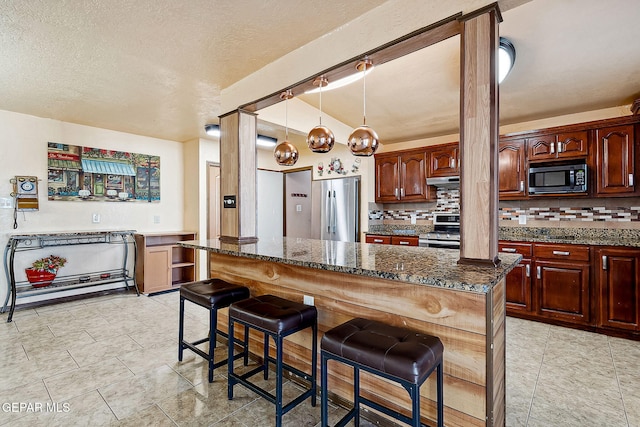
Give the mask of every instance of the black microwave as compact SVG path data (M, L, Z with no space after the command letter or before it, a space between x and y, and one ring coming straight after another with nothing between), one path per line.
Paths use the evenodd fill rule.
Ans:
M587 166L585 162L559 165L532 165L529 169L529 194L562 193L583 193L587 192Z

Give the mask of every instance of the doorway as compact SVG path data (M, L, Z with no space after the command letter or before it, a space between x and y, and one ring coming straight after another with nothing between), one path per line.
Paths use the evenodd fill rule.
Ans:
M312 168L303 170L293 171L285 173L285 235L289 237L312 238L311 192Z

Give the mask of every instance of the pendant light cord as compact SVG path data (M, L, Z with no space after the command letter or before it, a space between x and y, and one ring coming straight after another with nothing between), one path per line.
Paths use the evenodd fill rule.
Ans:
M319 121L320 127L322 124L322 89L323 85L322 76L319 85L319 106L320 114Z
M363 65L363 126L366 126L366 76L367 66L366 61Z

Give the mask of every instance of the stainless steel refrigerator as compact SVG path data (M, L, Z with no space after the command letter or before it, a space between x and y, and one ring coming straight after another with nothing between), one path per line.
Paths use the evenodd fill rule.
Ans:
M358 176L350 177L313 181L312 186L312 238L327 240L354 242L359 241L360 227L359 209L360 201L360 180Z

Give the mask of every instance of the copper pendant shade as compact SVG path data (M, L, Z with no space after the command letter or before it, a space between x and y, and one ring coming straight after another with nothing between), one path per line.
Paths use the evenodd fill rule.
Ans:
M274 156L278 164L282 166L293 166L297 162L299 155L297 148L294 145L287 141L283 141L283 142L276 146L274 150Z
M333 147L335 140L333 132L326 126L322 126L322 88L328 84L328 81L323 75L314 80L313 84L320 87L320 103L319 107L320 111L320 124L312 129L307 136L307 145L312 152L319 153L325 153L330 151Z
M379 139L377 134L373 129L366 125L366 71L373 66L372 62L366 58L364 60L359 62L356 66L358 70L363 72L363 125L353 130L348 139L347 145L354 156L370 156L375 153L379 145Z
M365 125L363 125L353 130L349 137L347 144L353 155L358 156L370 156L375 153L379 144L378 134L371 128Z
M276 146L274 150L274 157L277 163L282 166L292 166L297 162L299 155L297 148L288 141L288 106L287 101L293 97L291 90L287 90L280 95L280 99L285 100L286 113L285 114L285 140Z

